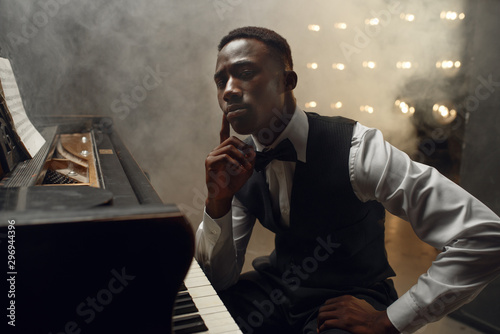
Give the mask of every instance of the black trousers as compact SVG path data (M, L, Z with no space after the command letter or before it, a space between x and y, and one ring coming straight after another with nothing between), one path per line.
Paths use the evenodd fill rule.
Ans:
M398 298L392 280L386 280L367 288L359 288L353 287L341 290L299 287L293 290L284 284L279 278L265 272L252 271L241 275L238 283L224 291L220 291L219 295L244 334L292 333L301 334L317 334L317 315L319 309L327 299L345 295L350 295L366 301L378 310L384 310ZM338 329L331 329L321 333L349 334L349 332Z

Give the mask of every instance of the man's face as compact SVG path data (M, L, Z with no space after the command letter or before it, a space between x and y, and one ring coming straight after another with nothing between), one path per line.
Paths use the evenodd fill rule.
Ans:
M284 72L275 58L272 57L266 45L260 41L253 39L237 39L225 45L218 55L214 79L217 86L218 101L221 109L236 132L240 134L253 134L258 136L261 129L269 129L271 123L277 116L273 109L282 112L284 107Z

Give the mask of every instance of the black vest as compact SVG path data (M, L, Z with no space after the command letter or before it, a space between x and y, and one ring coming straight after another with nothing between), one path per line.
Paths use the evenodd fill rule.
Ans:
M309 128L306 156L307 163L297 161L293 182L290 207L290 225L287 229L279 224L280 217L273 214L268 186L265 180L265 172L255 172L236 196L261 223L265 227L275 233L275 249L268 259L266 267L289 286L317 287L339 289L354 287L368 287L375 283L395 275L387 260L384 242L384 225L385 211L380 203L373 201L363 203L354 195L349 176L349 154L353 129L355 121L340 117L327 117L307 112Z

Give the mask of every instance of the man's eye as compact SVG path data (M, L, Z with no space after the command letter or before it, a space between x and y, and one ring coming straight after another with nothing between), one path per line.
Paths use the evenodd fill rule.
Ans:
M254 71L250 71L248 70L246 71L242 71L241 73L241 77L245 79L249 79L249 78L253 77L254 73Z
M218 80L220 81L216 81L216 84L217 88L224 88L225 86L225 81L223 80Z

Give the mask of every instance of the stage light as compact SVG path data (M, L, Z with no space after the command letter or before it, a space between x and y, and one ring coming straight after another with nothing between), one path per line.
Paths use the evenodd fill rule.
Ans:
M338 29L343 30L347 29L347 24L342 22L338 22L340 23L334 23L334 28Z
M439 124L444 125L450 124L454 120L456 119L457 113L455 109L451 106L453 104L449 103L436 103L435 105L434 103L432 110L432 114L434 118Z
M447 61L442 61L441 64L441 68L446 69L453 68L454 66L454 62L450 60L445 60Z
M308 30L317 32L320 31L320 26L318 25L310 24L312 25L308 25Z
M400 99L397 99L395 102L395 106L398 111L407 116L412 116L415 112L415 108L412 104L411 102Z
M450 69L457 68L461 67L461 62L459 61L447 60L444 60L436 62L436 68L440 68L446 70Z
M307 63L307 68L312 69L316 69L318 68L318 64L316 63Z
M345 65L341 63L334 63L333 65L332 63L332 68L338 70L343 70L345 69Z
M413 22L415 19L415 15L413 14L409 14L401 13L400 16L401 19L409 22Z
M376 67L376 63L373 61L363 61L362 66L366 68L373 69Z
M372 114L374 112L374 108L372 106L366 105L362 105L364 106L360 106L360 111L365 112Z
M443 20L453 21L458 20L456 19L463 20L465 17L465 13L460 13L460 14L454 11L442 11L440 14L440 18Z
M308 108L314 108L318 105L317 104L315 101L312 101L305 103L305 107Z
M331 106L332 109L338 109L342 108L343 104L341 101L337 101L336 103L332 103Z
M411 69L412 67L412 62L408 61L399 61L396 63L396 67L399 69Z
M365 22L366 25L377 25L381 22L380 21L378 18L372 18L370 19L366 19Z

